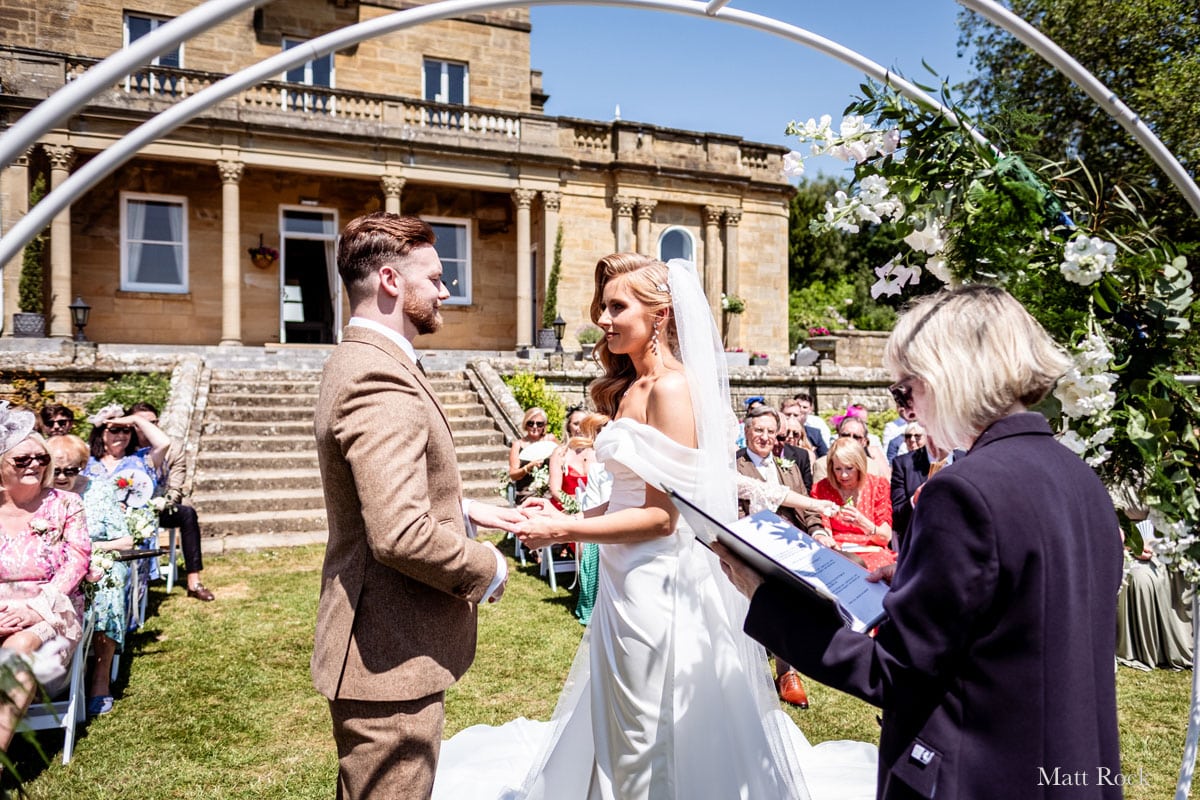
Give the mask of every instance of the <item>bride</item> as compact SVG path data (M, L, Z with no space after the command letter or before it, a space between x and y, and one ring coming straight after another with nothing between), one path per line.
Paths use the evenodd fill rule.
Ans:
M579 519L533 500L519 537L532 548L571 540L601 544L599 586L593 614L550 723L520 719L498 728L470 727L444 744L433 796L444 798L553 798L603 800L670 798L870 798L875 792L876 748L860 742L834 742L812 747L779 706L763 650L740 631L746 602L722 576L716 558L697 542L660 486L696 500L719 520L736 520L733 444L735 435L722 347L705 296L690 264L674 260L670 266L638 254L614 254L599 260L590 317L606 334L595 350L605 372L589 389L596 410L614 419L595 440L596 455L613 477L610 501Z

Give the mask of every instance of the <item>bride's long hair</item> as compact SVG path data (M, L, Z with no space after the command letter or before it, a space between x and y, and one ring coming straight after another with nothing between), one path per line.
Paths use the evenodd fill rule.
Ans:
M615 253L600 259L595 269L595 289L590 309L592 323L598 323L602 312L602 299L606 285L614 281L622 281L636 299L647 307L649 316L671 308L671 296L668 287L668 267L662 262L645 255L630 253ZM610 353L605 339L594 346L593 356L604 369L604 375L592 381L589 392L596 411L611 417L616 416L619 403L625 392L637 377L632 359L626 354ZM659 333L660 347L664 342L670 353L678 356L678 339L673 315L668 312L665 325Z

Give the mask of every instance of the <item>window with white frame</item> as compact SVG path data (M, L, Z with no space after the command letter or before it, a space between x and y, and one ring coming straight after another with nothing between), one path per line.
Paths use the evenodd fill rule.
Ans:
M334 64L333 53L328 53L287 71L283 77L286 82L330 89L334 86ZM333 97L330 93L318 92L284 92L284 107L293 110L316 111L322 113L334 113ZM282 49L286 51L304 43L304 40L284 37L282 41Z
M468 305L472 303L471 282L471 229L469 220L449 218L426 218L436 234L435 248L441 261L443 269L443 281L450 293L450 298L445 302L450 305Z
M154 67L177 69L183 67L183 44L178 44L171 50L160 54L151 60L148 67L142 71L126 77L125 91L153 94L175 94L177 90L178 75L165 74L162 70L155 70ZM126 47L170 21L169 19L129 13L124 13L123 45Z
M672 227L664 231L659 238L659 259L665 262L676 258L693 261L695 252L694 241L691 233L684 228Z
M469 69L466 63L448 61L426 58L423 62L423 70L424 100L455 105L469 105Z
M168 293L188 293L187 202L186 197L127 193L122 193L120 211L121 245L121 290Z

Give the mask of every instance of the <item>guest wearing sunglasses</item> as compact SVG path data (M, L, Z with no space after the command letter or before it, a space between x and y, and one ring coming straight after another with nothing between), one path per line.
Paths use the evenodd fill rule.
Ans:
M113 481L90 480L83 471L89 457L88 445L76 435L52 437L46 443L53 460L53 485L55 489L80 495L83 499L86 522L93 550L117 550L133 548L134 544L125 516L118 502ZM92 675L87 710L89 717L109 713L113 707L110 676L114 654L123 650L127 624L126 591L129 568L126 562L115 562L109 570L106 579L99 582L91 601L95 624L91 662Z
M195 507L183 503L186 474L185 454L182 442L172 439L160 475L161 482L166 485L163 494L166 504L158 516L159 525L166 528L178 527L186 574L186 593L188 597L210 603L216 596L200 582L200 573L203 569L201 542L202 536ZM130 407L131 417L143 419L156 429L160 431L158 411L151 403L139 402Z
M943 468L948 466L966 453L960 450L948 452L940 448L928 437L924 428L919 422L912 422L905 430L903 437L909 452L902 453L894 460L891 481L891 497L894 535L892 547L899 553L909 526L915 505L926 481Z
M510 449L508 474L516 490L516 504L520 505L525 499L542 493L547 487L534 485L535 477L533 472L547 463L550 455L535 459L522 458L522 452L532 444L546 440L553 442L557 441L553 434L547 431L547 414L541 407L532 407L525 412L522 422L523 437L514 441Z
M77 495L52 488L51 457L42 436L35 432L35 415L27 411L10 411L6 402L0 402L0 538L0 646L29 655L39 650L55 667L50 674L38 675L52 695L62 688L67 666L82 635L84 599L79 586L88 569L91 550L82 501ZM17 722L35 693L34 677L26 674L7 692L10 702L0 703L0 750L6 750Z
M46 438L65 435L72 433L74 422L74 411L65 405L51 403L43 406L39 411L40 425L40 431Z
M157 477L162 470L170 443L169 437L144 417L127 413L120 405L113 404L105 407L88 419L94 426L89 439L89 447L91 456L85 469L88 477L106 479L125 469L133 469L146 473L155 488L158 483Z

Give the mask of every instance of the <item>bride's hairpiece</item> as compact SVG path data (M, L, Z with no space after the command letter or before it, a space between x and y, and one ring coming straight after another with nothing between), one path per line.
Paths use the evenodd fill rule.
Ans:
M21 409L11 410L8 401L0 401L0 454L10 450L22 441L34 430L36 421L33 412Z
M119 404L113 403L102 408L88 418L88 422L95 427L103 424L112 419L125 416L124 408Z
M668 285L664 283L660 283L655 286L660 291L665 292L669 294L670 293L670 289Z

